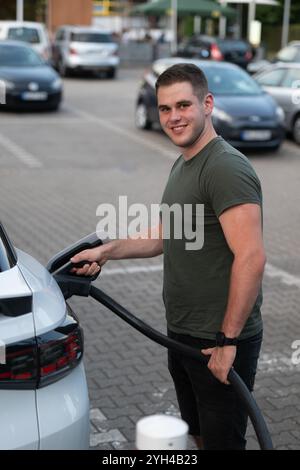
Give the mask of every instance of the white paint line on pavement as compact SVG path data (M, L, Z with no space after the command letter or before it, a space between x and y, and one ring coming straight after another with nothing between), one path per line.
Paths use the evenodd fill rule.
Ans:
M267 264L265 270L265 275L271 278L278 278L283 284L300 288L300 278L295 276L268 263ZM130 274L145 273L158 272L163 270L163 266L161 263L160 265L144 266L130 266L122 268L108 269L103 269L102 275L108 275Z
M10 139L0 133L0 145L6 150L7 150L15 157L20 161L27 166L31 168L38 168L42 167L42 163L34 156L18 145Z
M161 272L163 269L163 265L155 265L151 266L131 266L122 268L108 269L104 269L101 275L105 275L112 276L110 275L129 274L145 273L156 272Z
M164 156L173 161L178 158L178 154L174 151L169 150L165 148L161 145L146 139L140 135L138 135L131 131L99 117L85 111L74 108L69 107L74 113L89 122L100 125L102 127L110 131L120 135L136 143L155 151L156 153Z
M259 360L259 371L266 373L283 372L289 370L300 371L300 364L298 365L293 364L292 359L292 355L293 351L291 348L291 352L290 356L278 352L266 353L261 353Z
M275 278L279 278L279 279L283 284L300 288L300 278L291 274L272 265L268 263L267 264L265 269L265 273L268 277Z

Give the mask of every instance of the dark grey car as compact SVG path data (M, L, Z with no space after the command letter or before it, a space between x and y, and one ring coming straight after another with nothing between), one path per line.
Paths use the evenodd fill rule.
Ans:
M279 64L274 64L267 69L254 75L253 77L277 102L283 109L285 113L285 123L287 131L291 132L295 141L300 145L300 63L277 63Z

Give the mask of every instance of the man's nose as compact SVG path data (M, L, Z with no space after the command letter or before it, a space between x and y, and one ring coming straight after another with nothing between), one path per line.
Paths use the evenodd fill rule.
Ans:
M173 121L177 121L181 119L181 117L178 109L174 108L172 110L171 108L170 116L170 120Z

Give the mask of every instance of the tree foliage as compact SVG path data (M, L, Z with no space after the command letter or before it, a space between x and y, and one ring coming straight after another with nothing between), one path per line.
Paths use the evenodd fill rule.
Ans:
M277 0L279 4L278 6L272 6L258 5L256 8L256 19L260 21L264 24L281 25L283 21L284 4L285 0ZM291 0L290 21L291 24L300 23L300 4L299 0Z

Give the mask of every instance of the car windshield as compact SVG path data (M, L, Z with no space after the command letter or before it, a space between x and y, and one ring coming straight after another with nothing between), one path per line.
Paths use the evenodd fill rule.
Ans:
M111 37L109 34L101 33L93 33L84 32L80 33L72 33L71 36L71 41L75 42L94 43L109 43L113 42Z
M221 67L203 67L203 70L207 78L210 92L216 95L255 95L262 94L262 91L258 84L245 72L241 70Z
M14 27L9 29L8 34L8 39L17 40L23 41L32 44L36 44L40 43L40 37L38 32L37 29L26 27Z
M24 66L30 67L31 66L38 66L44 63L35 51L28 47L17 46L7 45L0 45L0 67L7 66L15 66L19 67Z

